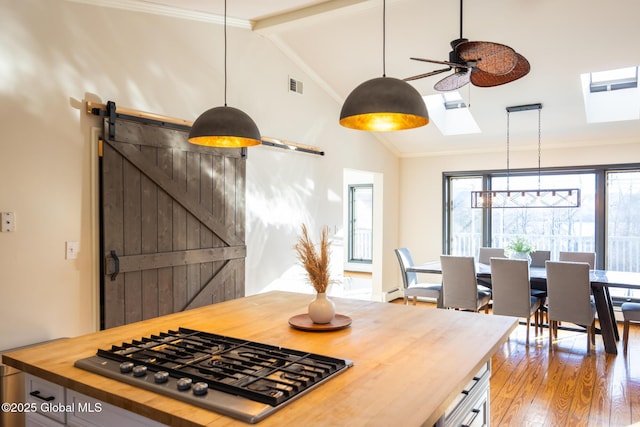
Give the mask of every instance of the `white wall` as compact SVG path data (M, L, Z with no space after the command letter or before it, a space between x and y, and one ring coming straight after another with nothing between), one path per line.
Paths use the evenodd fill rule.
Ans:
M205 109L223 104L222 28L216 25L55 0L0 0L0 211L16 212L17 232L0 234L0 350L62 336L74 336L95 330L96 318L92 271L96 261L91 257L92 241L90 131L100 120L83 112L83 101L105 102L111 100L120 106L193 121ZM295 262L292 248L301 222L306 222L312 231L328 225L336 230L342 229L342 191L343 169L350 168L382 173L386 189L384 213L383 253L391 254L383 259L378 279L384 288L395 288L399 279L392 251L398 239L398 204L399 160L368 134L341 128L337 122L340 105L323 91L268 40L249 31L229 28L229 77L228 104L246 111L255 120L263 135L321 147L327 154L323 157L287 152L265 147L250 148L247 169L247 295L260 292L291 269ZM79 259L71 261L63 259L66 240L80 241ZM305 95L287 93L288 75L304 81Z

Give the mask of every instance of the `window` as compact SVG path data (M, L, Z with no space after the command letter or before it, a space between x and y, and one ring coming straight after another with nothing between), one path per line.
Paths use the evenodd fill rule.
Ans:
M449 229L450 241L450 254L471 256L477 254L478 248L482 246L482 211L478 209L472 209L470 204L471 200L470 195L471 191L477 191L482 189L482 177L453 177L450 182L451 202L450 208L451 218Z
M469 109L458 91L452 91L423 97L428 110L430 118L443 135L456 135L480 133L481 131L474 119Z
M557 174L540 177L540 188L579 188L581 192L581 204L579 208L537 208L533 209L523 208L492 209L490 213L491 221L491 247L506 247L513 238L524 235L534 247L541 250L551 250L552 259L557 259L559 251L595 251L595 175L592 171L588 173ZM537 174L511 177L509 181L509 189L538 189L538 178ZM507 190L506 177L496 177L491 180L493 190Z
M444 253L458 255L477 256L479 246L506 247L515 236L526 236L537 249L551 250L551 259L557 259L559 251L594 251L597 255L597 267L611 270L640 272L640 164L542 170L540 174L540 188L580 188L582 198L580 208L517 208L471 209L471 191L484 190L507 190L506 171L444 173L445 187L444 198L446 209L444 220L445 235L443 245ZM509 178L509 189L535 189L538 185L538 169L511 171ZM627 300L640 301L640 291L610 289L615 303Z
M358 184L356 185L349 185L348 189L349 199L349 228L348 251L348 262L372 263L373 229L373 184Z
M618 69L580 74L586 117L588 123L610 122L640 119L640 90L638 86L638 66Z
M611 171L607 172L606 201L606 212L607 222L606 226L607 248L606 268L611 270L624 271L640 271L640 209L640 170L630 170L626 171ZM611 289L612 297L625 299L633 297L640 298L640 291L636 291L620 289Z

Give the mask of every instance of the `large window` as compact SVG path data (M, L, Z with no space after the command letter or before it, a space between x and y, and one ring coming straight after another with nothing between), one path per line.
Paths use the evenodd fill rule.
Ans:
M537 169L511 171L508 178L505 171L445 173L445 202L448 207L445 213L445 233L443 245L445 254L476 256L480 246L505 247L515 236L524 236L539 250L550 250L552 259L557 259L559 251L594 251L597 255L597 267L611 270L640 272L640 164L603 167L586 167L567 169L544 170L539 174ZM537 189L539 184L541 188L579 188L581 192L581 204L579 208L512 208L472 209L470 192L477 190ZM612 296L618 301L626 299L640 299L640 292L612 288Z
M357 185L349 185L349 228L348 251L348 262L372 263L373 234L373 184L359 184Z
M559 174L540 176L540 188L579 188L581 192L581 204L579 208L514 208L492 209L490 213L491 223L491 247L506 247L516 236L523 236L538 249L551 251L552 259L556 259L559 251L595 251L595 172L586 173ZM509 177L509 189L538 189L538 179L537 175ZM493 190L507 190L506 177L497 177L491 180Z

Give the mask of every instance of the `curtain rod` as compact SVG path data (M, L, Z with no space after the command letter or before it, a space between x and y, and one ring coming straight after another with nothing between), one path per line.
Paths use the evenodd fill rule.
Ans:
M142 119L181 126L191 127L194 122L185 120L137 110L116 106L116 113L134 117ZM265 136L261 136L262 144L266 146L289 150L298 151L324 156L324 151L317 147L300 144ZM98 103L86 101L86 113L90 115L100 115L102 111L106 112L107 108L106 104Z

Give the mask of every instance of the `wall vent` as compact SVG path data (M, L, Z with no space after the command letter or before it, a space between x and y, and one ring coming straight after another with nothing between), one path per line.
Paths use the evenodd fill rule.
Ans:
M303 82L301 81L296 80L290 77L289 78L289 91L301 94L303 93Z

